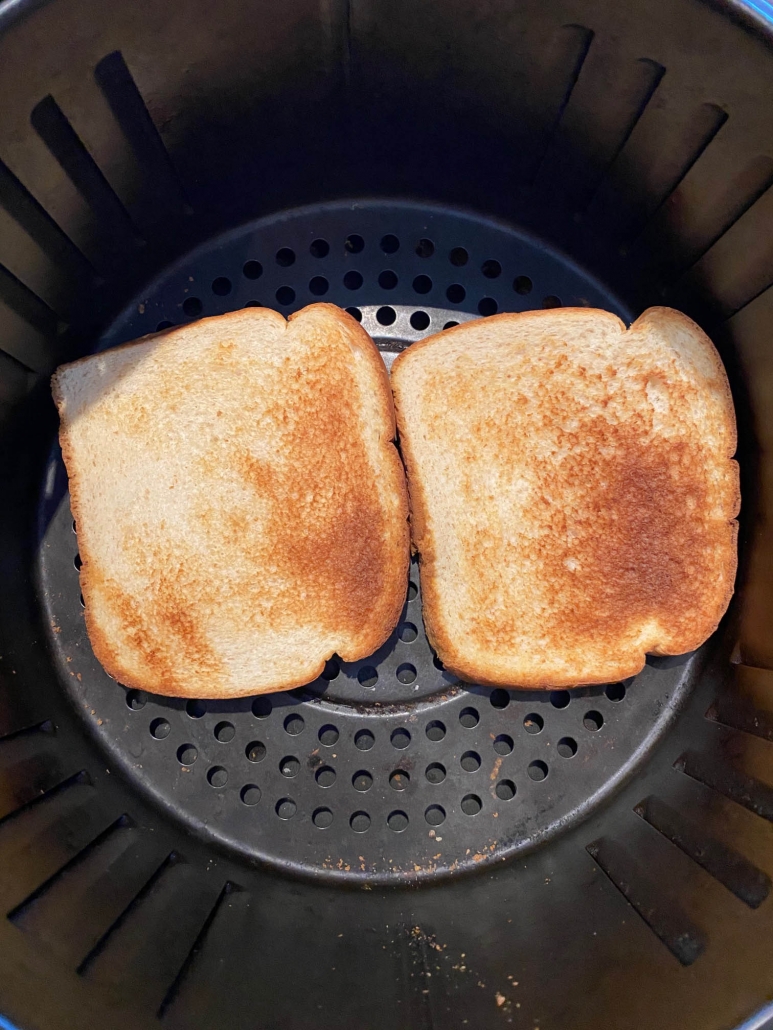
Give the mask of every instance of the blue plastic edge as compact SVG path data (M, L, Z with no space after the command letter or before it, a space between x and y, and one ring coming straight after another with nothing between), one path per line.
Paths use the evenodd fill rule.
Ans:
M754 1015L739 1025L736 1030L771 1030L773 1027L773 1003L768 1003Z
M765 20L773 24L773 4L767 0L741 0L741 5L749 9L754 11L758 14Z

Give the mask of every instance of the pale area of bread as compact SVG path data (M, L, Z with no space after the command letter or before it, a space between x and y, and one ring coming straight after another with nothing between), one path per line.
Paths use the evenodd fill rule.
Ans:
M329 305L312 305L288 321L272 311L252 309L210 319L61 368L53 385L62 420L62 441L78 529L87 624L96 653L109 672L125 684L165 693L207 697L234 696L300 685L314 678L334 651L349 660L366 656L385 640L400 615L407 581L407 505L386 373L374 345L350 317Z
M688 318L667 308L647 311L628 332L616 315L576 308L505 316L465 324L414 346L396 361L392 375L402 447L408 470L414 544L420 553L425 622L431 640L447 667L468 679L514 686L559 686L608 681L638 672L647 653L677 654L695 648L714 630L730 599L735 571L736 516L739 502L734 413L724 370L712 344Z

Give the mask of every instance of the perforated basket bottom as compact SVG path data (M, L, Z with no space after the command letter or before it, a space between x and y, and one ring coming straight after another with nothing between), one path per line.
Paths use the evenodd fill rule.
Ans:
M90 650L77 578L79 561L61 456L53 453L41 501L40 592L63 684L95 736L129 777L190 827L242 853L308 875L390 881L454 874L532 847L583 816L631 772L663 733L692 681L692 662L653 661L633 682L553 694L494 690L459 684L437 664L423 631L418 567L412 564L407 603L396 632L375 655L354 664L328 663L324 676L304 690L230 702L180 701L125 691L106 675ZM501 225L448 210L407 204L369 202L328 205L289 212L243 228L194 252L154 283L121 315L99 343L103 349L170 325L259 303L288 313L321 298L348 308L372 332L389 366L396 352L414 340L470 317L558 304L598 306L628 314L602 287L553 252Z

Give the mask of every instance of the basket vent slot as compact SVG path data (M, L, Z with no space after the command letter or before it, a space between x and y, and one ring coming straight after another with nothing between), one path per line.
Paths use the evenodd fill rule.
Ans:
M709 836L704 831L656 797L648 797L637 805L634 811L703 868L737 897L752 908L756 908L767 898L771 888L770 878L740 854Z
M609 838L602 838L586 846L586 850L625 898L683 966L691 965L705 950L706 940L702 931L683 913L678 905L664 891L661 884L656 882L623 845Z

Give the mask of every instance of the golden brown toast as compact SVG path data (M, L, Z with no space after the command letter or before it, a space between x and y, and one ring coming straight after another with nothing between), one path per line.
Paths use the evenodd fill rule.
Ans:
M53 393L61 418L61 440L82 562L81 583L88 631L95 653L106 670L123 684L161 694L208 698L229 697L297 687L317 677L334 651L347 661L367 656L385 641L399 618L407 587L408 553L407 499L403 472L394 442L395 424L387 373L374 344L353 318L330 304L314 304L286 319L269 309L247 309L178 328L60 367L53 378Z
M478 683L534 688L600 683L632 676L642 668L646 654L680 654L696 648L714 631L731 598L736 567L736 517L740 503L734 410L724 367L710 340L688 317L668 308L650 308L627 330L619 318L607 312L580 308L505 314L461 325L413 345L394 362L392 379L402 451L408 474L413 542L419 553L425 623L430 640L447 669Z

